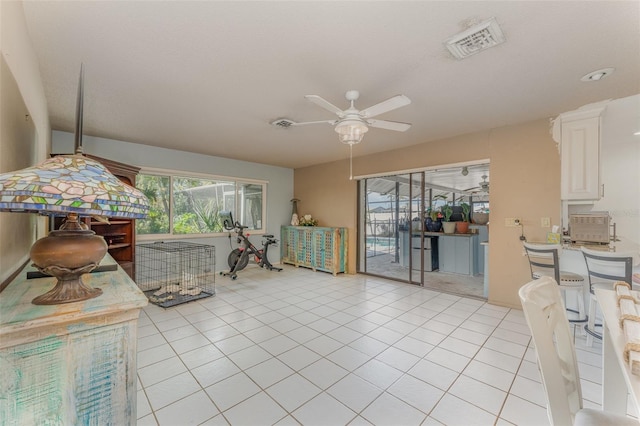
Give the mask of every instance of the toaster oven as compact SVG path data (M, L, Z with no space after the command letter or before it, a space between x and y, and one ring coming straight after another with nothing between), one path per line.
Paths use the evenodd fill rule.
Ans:
M602 244L608 244L610 240L610 217L608 212L590 212L592 213L574 214L569 214L569 234L572 242L576 242Z

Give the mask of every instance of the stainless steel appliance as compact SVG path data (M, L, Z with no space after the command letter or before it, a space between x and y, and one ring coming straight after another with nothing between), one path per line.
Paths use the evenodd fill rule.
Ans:
M421 248L421 237L412 237L411 241L412 269L418 271L420 270L421 266L421 253L424 264L424 271L428 272L433 271L438 269L438 236L424 236L424 248Z
M569 234L572 242L608 244L610 241L610 233L611 219L608 212L589 212L591 213L569 214ZM615 224L613 224L614 231L613 233L615 237Z

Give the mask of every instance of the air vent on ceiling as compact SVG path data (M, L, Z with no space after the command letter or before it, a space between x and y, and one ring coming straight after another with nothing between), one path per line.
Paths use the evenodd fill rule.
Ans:
M279 118L279 119L273 121L269 124L279 127L284 128L288 128L296 123L291 120L283 118Z
M462 59L499 44L503 43L505 39L503 34L495 19L491 18L469 28L463 32L451 37L444 42L446 46L456 59Z

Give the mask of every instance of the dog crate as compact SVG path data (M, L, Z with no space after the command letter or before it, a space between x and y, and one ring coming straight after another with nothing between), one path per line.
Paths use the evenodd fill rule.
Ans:
M136 283L152 303L164 308L215 295L215 246L177 241L140 244L136 245Z

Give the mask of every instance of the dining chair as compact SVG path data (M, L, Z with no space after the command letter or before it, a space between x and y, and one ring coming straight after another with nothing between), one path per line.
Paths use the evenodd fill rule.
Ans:
M598 410L583 407L581 384L575 349L560 290L553 277L545 276L527 283L519 289L519 295L527 324L531 332L546 398L548 419L552 425L621 425L638 425L638 420Z
M529 260L532 279L537 279L548 276L555 279L563 293L566 307L567 296L567 292L571 291L576 294L577 304L577 310L568 309L569 312L577 314L577 318L570 318L568 322L580 324L586 323L588 319L585 307L585 278L581 275L573 272L561 271L559 263L559 255L562 249L561 245L555 244L539 244L524 242L523 244Z
M581 249L585 260L588 273L589 290L590 296L588 314L588 321L585 330L587 334L586 346L592 346L594 337L602 340L602 334L595 331L596 326L602 326L596 324L597 300L594 291L595 288L611 288L612 283L616 281L623 281L632 286L632 257L626 256L611 252L595 250L582 247Z

